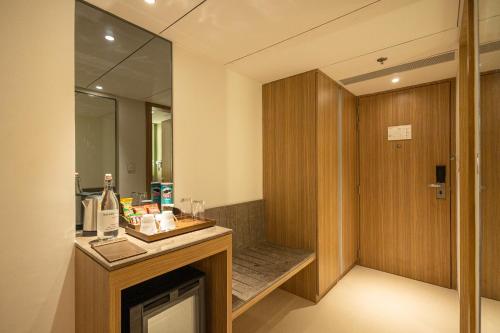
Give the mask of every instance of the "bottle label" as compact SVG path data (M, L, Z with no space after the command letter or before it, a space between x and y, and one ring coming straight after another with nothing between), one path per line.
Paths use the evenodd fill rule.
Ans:
M98 220L100 225L99 229L103 231L104 232L114 231L118 229L119 227L119 214L117 209L113 210L103 210L99 212L99 218Z

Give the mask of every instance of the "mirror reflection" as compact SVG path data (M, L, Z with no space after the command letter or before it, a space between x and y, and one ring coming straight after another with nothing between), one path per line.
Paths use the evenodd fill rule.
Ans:
M152 146L151 156L152 160L152 182L172 182L173 176L172 172L173 168L172 162L172 146L171 142L172 134L172 117L169 109L159 105L154 106L150 104L151 112L151 122L152 126L151 130Z
M500 197L500 173L498 167L500 163L500 151L499 147L500 135L500 2L493 0L479 0L479 58L480 80L480 116L481 168L480 177L481 181L480 196L481 240L481 262L480 281L481 307L481 332L498 332L500 325L500 209L499 201Z
M116 174L116 154L115 150L116 146L116 101L112 98L101 97L82 92L76 92L75 115L75 130L76 170L78 170L80 179L79 186L83 192L92 192L99 191L102 186L102 176L106 173Z
M114 190L121 197L139 197L147 200L150 196L151 182L173 182L172 127L172 60L171 43L146 31L101 10L82 2L76 2L75 35L75 130L76 153L75 160L77 223L77 229L81 228L83 216L81 203L85 198L102 192L104 175L108 173L112 174Z

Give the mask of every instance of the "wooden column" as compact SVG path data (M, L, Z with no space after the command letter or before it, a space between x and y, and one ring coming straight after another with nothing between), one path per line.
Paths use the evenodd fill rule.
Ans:
M475 333L479 331L478 300L478 257L477 242L478 238L476 224L480 222L476 220L476 131L477 115L476 111L477 87L476 58L477 54L476 41L475 0L464 0L461 14L459 56L458 91L458 116L457 120L458 138L458 174L459 192L458 196L459 202L458 206L459 244L459 273L460 321L460 333Z
M263 88L263 168L266 232L267 240L282 246L315 251L317 259L283 285L286 290L313 301L318 301L357 260L357 241L358 237L357 214L356 173L343 174L341 170L343 165L346 171L355 171L357 151L355 96L346 91L320 70L315 70L265 84ZM343 249L345 253L345 266L341 267ZM342 176L349 176L340 187ZM345 202L338 199L345 194ZM345 103L345 112L340 113Z

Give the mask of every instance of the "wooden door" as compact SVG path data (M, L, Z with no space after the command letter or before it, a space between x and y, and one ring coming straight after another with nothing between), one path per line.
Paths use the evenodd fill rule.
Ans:
M376 95L361 97L359 102L360 122L360 261L362 265L376 269L446 287L451 287L450 214L450 82L444 82ZM436 199L436 189L428 186L435 182L436 165L446 165L446 199ZM411 140L388 141L388 126L411 125L412 136Z
M500 94L500 72L481 75L481 180L482 188L480 201L481 213L481 225L482 229L481 238L481 296L493 299L500 301L500 206L500 173L498 169L500 162Z

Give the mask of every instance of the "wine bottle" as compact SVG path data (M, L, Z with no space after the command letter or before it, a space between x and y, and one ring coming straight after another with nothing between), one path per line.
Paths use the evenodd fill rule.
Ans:
M99 239L108 239L117 237L119 228L119 204L116 196L113 191L112 182L112 174L106 174L104 178L104 189L101 197L99 203L98 213L97 220L97 235Z

